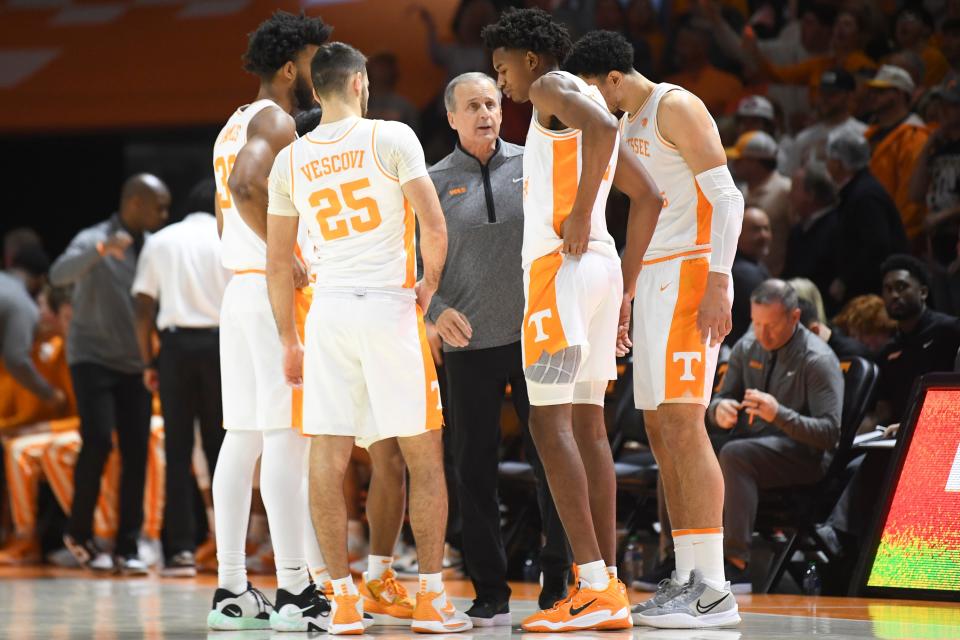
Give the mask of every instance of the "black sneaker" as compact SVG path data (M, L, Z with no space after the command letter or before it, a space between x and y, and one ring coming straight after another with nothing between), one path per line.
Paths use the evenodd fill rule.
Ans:
M647 574L640 576L630 584L636 590L643 591L656 592L663 580L669 580L672 576L676 569L674 557L671 557L666 560L659 563L653 571Z
M331 605L312 582L299 594L293 594L284 589L278 589L273 612L270 615L270 626L274 631L281 632L326 631L328 627Z
M235 631L246 630L265 630L271 628L270 620L273 607L264 595L258 590L252 587L248 581L246 590L238 594L222 588L217 589L214 596L211 610L208 615L207 622L209 628L213 630Z
M752 582L748 574L748 567L740 569L725 559L724 566L725 576L730 585L730 591L735 594L747 594L752 593Z
M98 572L112 572L115 567L113 559L109 554L101 549L92 538L80 541L74 538L69 534L64 534L63 539L65 546L80 566Z
M567 597L568 593L569 572L565 571L558 574L543 574L543 582L538 600L538 605L541 610L546 610L551 608L559 601Z
M163 567L160 571L160 575L164 577L195 577L197 573L194 554L190 551L181 551L165 559Z
M505 602L498 604L479 600L475 600L472 606L465 613L472 620L474 627L511 626L511 615L509 609L509 603Z

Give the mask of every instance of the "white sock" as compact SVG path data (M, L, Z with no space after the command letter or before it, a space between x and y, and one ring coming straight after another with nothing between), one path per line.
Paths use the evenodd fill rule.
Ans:
M325 583L332 581L331 575L325 566L314 567L309 570L317 587L322 590L324 587Z
M302 558L289 559L285 558L275 557L275 561L278 585L278 589L283 589L292 594L300 594L307 588L310 582L310 576L305 563Z
M613 577L613 579L618 579L618 568L615 566L607 566L606 568L609 575Z
M725 583L723 541L723 527L713 530L709 533L698 533L687 536L691 539L694 557L694 566L702 575L704 580L710 586L717 589L722 589Z
M394 558L389 556L368 555L368 561L367 580L379 580L388 569L392 566Z
M694 552L692 538L692 534L688 533L689 530L672 530L676 563L676 579L681 584L687 583L690 574L695 567Z
M607 572L607 568L602 559L596 561L580 565L578 565L579 576L581 583L587 585L590 589L597 590L605 590L609 583L610 578Z
M262 435L258 432L228 430L222 443L221 454L212 483L218 563L218 586L238 595L247 589L247 581L245 548L248 524L252 521L250 510L254 470L262 448Z
M277 572L278 588L298 594L309 584L304 539L306 528L304 521L309 515L303 508L305 501L303 494L305 489L303 465L290 462L303 460L310 441L292 429L270 431L263 433L263 452L261 458L261 493L269 522Z
M419 574L420 593L440 593L444 591L442 576L442 573L422 574Z
M356 595L359 593L350 575L341 579L333 579L332 581L333 591L335 595Z

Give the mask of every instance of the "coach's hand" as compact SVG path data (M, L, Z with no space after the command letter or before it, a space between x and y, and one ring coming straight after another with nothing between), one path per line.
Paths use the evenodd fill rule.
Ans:
M563 242L562 253L573 256L579 256L583 254L587 251L591 226L591 212L589 211L584 214L571 212L563 223L561 228Z
M286 383L290 386L296 388L301 388L303 384L303 345L298 341L291 344L285 344L283 348L283 368Z
M309 285L309 271L305 263L300 257L295 255L293 259L293 278L295 289L302 289Z
M119 260L123 260L125 256L125 251L133 242L133 237L127 232L123 230L118 230L107 239L98 245L98 250L104 258L108 256Z
M728 275L710 271L707 278L706 290L699 306L697 319L697 323L701 336L701 342L706 344L708 340L711 347L719 345L732 329L731 302L728 289L729 281Z
M773 423L779 408L779 403L773 395L754 389L747 389L742 404L742 406L751 417L757 416L768 423Z
M443 341L454 347L462 348L468 346L472 335L472 327L466 317L458 311L452 308L447 308L441 313L437 319L436 326L438 332Z
M632 342L630 338L630 332L632 313L632 308L633 294L626 291L623 295L618 325L616 355L622 357L626 355L632 347Z
M716 425L722 429L728 430L733 428L737 424L738 415L741 405L735 401L730 399L721 399L718 403L714 411L714 417Z

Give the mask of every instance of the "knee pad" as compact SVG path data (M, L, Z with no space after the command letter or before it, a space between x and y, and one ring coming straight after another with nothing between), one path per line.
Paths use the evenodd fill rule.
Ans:
M581 348L578 344L551 354L543 352L537 361L527 366L524 371L525 377L528 381L538 384L572 384L576 379L581 363Z

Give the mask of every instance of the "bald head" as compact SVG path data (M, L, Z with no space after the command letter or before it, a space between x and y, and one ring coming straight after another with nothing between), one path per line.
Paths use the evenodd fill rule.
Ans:
M753 260L759 261L768 254L772 236L769 218L765 211L756 207L748 207L744 212L742 227L738 245L738 252L743 255Z
M139 232L155 230L164 224L168 216L171 199L169 190L164 182L155 175L147 173L140 173L129 177L124 183L121 190L120 207L120 215L124 222L131 230Z

